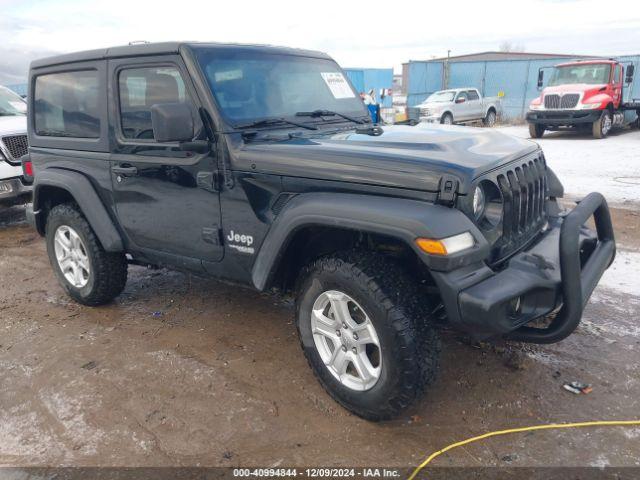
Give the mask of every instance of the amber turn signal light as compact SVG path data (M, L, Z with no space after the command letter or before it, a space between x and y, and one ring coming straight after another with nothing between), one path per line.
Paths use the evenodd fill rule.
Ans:
M470 232L464 232L464 233L441 239L417 238L415 241L417 246L426 253L433 255L441 255L439 256L450 255L473 247L475 243L474 239Z

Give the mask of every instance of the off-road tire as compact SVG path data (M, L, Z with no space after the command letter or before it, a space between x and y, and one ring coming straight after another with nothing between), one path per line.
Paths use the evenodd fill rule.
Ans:
M395 262L375 253L360 251L349 251L316 259L303 270L297 283L296 314L296 323L303 351L312 370L325 390L341 405L360 417L373 421L385 420L396 416L422 395L426 388L434 379L439 366L440 341L432 323L432 312L437 308L437 302L419 290L412 278ZM329 290L338 290L350 296L367 312L378 334L382 359L381 373L377 382L370 390L356 391L346 387L331 374L317 351L311 330L311 310L319 294Z
M544 125L540 124L535 124L531 123L528 125L530 137L538 139L538 138L542 138L546 129Z
M450 113L448 112L443 114L440 120L440 123L443 124L453 125L453 115ZM448 119L448 123L447 121Z
M61 285L68 295L81 304L91 306L97 306L110 302L123 291L127 280L127 261L124 252L106 252L79 208L74 204L60 204L51 209L47 217L46 230L46 239L47 251L51 265ZM67 280L61 270L56 257L54 245L54 236L57 229L63 225L69 226L78 233L85 247L90 264L90 270L87 284L81 288L77 288Z
M490 109L487 113L482 122L485 127L492 127L496 124L497 120L497 115L495 111L496 110Z
M592 124L592 134L593 138L597 139L601 139L606 137L609 134L611 126L606 132L603 127L606 121L607 116L610 122L612 121L611 112L608 110L604 110L598 120Z

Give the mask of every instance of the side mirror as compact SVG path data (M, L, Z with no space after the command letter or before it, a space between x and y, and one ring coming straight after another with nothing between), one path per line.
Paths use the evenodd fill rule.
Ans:
M456 97L455 103L458 104L464 103L467 100L463 97L458 97L457 99Z
M541 89L543 86L544 76L544 72L541 68L538 73L537 85L538 89Z
M157 142L187 142L192 140L194 136L194 123L191 110L185 103L166 103L164 104L154 104L151 108L151 119L154 137Z
M627 66L625 70L626 72L625 78L625 82L629 84L633 82L633 80L634 72L635 68L633 64L631 64Z

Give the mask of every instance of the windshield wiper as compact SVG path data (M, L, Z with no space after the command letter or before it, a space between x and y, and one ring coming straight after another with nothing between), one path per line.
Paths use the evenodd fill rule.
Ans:
M244 124L239 124L234 126L235 128L240 129L255 128L281 124L288 124L299 127L311 130L317 130L317 126L300 123L282 118L271 118L267 119L259 120Z
M314 117L331 116L338 116L343 118L349 121L360 124L367 123L366 121L347 115L338 112L327 110L318 109L313 111L303 112L297 112L295 116L306 116L314 118Z

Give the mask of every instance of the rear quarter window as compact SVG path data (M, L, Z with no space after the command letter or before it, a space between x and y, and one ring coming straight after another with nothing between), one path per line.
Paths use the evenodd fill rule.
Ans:
M97 70L81 70L83 71L64 72L39 75L35 80L34 96L35 132L39 136L84 138L95 139L100 138L100 126L99 83Z

